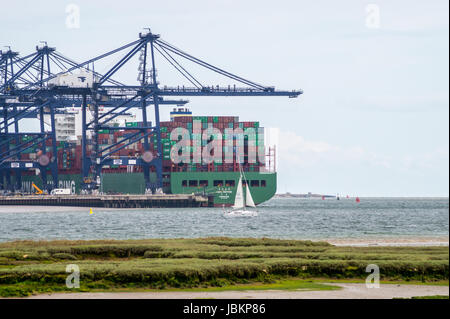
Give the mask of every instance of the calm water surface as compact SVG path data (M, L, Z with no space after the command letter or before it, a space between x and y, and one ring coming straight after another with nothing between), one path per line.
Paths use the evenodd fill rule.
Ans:
M393 237L430 237L449 236L449 198L362 198L359 204L352 199L342 199L338 201L334 199L274 199L258 207L259 217L224 217L221 208L157 209L94 209L94 215L89 215L89 208L53 207L22 207L0 206L0 241L31 239L121 239L224 236L241 237L265 237L295 239L376 238Z

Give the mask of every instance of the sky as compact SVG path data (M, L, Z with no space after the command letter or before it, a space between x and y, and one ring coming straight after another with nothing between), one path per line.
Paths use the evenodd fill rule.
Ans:
M2 4L0 23L0 47L8 46L24 55L31 53L40 41L46 41L59 52L81 62L135 40L147 26L164 40L205 61L255 82L285 90L301 89L305 93L296 99L281 97L189 97L189 106L195 115L239 116L242 121L260 121L260 125L278 132L278 192L304 193L308 192L360 196L449 196L449 5L447 0L417 1L359 1L355 0L333 1L233 1L210 0L174 1L94 1L78 0L32 1L18 0ZM156 59L158 76L161 85L182 85L188 83L161 60ZM210 85L233 83L189 64L185 64L201 82ZM137 61L133 61L116 75L115 79L135 85L137 74ZM120 56L95 65L98 72L107 71ZM72 5L79 9L79 24L74 21ZM168 119L170 107L162 109L162 119Z

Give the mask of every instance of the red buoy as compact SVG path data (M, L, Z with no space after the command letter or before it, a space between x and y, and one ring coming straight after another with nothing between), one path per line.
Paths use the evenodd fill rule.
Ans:
M356 197L356 202L359 203L360 203L360 201L359 197Z

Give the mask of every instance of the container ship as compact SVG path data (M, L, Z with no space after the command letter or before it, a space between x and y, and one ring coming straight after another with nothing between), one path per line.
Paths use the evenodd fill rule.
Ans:
M188 108L174 108L170 114L170 121L160 121L163 156L163 192L169 194L187 194L198 193L214 195L214 206L231 206L234 202L241 169L247 177L243 187L249 187L256 205L271 199L276 193L277 181L275 167L275 148L264 146L264 129L259 122L240 122L239 117L223 116L194 116ZM171 150L178 143L170 138L170 132L181 128L188 131L191 138L195 138L194 121L201 122L202 129L213 128L219 130L225 139L225 130L240 128L244 131L248 128L255 128L256 135L243 135L243 162L236 158L236 141L233 142L232 161L224 159L230 146L223 146L222 159L221 163L174 163L171 158ZM72 194L80 194L82 180L81 173L81 136L77 133L79 118L75 108L56 117L56 125L59 188L70 189ZM143 139L118 151L112 158L117 158L116 165L102 166L100 190L103 194L145 194L144 174L141 166L129 165L121 165L120 157L139 158L144 152ZM103 130L98 133L100 148L106 147L121 140L127 134L139 133L139 130L133 131L133 127L137 128L143 124L137 121L134 115L129 114L117 117L117 127L127 126L128 130ZM34 192L33 183L43 189L40 173L37 169L22 171L22 191L30 193ZM38 146L20 155L19 160L37 160L40 151ZM156 154L157 150L157 142L155 134L149 138L150 149ZM264 155L256 156L256 161L249 161L249 153L257 151ZM51 159L51 140L46 140L47 154ZM150 170L150 180L156 180L156 172ZM21 144L31 138L24 135ZM92 146L88 138L88 156ZM192 144L187 146L192 151L196 150ZM202 148L208 141L201 140ZM50 172L47 172L49 181L51 181ZM14 147L14 140L10 147Z

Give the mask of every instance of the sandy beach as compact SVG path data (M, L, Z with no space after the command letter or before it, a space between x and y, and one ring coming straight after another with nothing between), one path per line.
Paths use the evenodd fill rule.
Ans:
M418 236L410 237L398 237L376 238L357 238L325 239L324 240L334 245L339 246L357 246L361 247L372 246L449 246L449 236L425 237Z
M378 288L367 288L365 284L353 283L333 283L329 285L342 286L342 290L320 291L297 291L269 290L209 292L127 292L83 293L66 293L44 294L28 297L28 299L206 299L310 299L378 299L409 298L417 296L449 295L449 286L411 285L383 284Z

